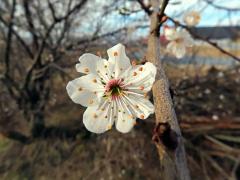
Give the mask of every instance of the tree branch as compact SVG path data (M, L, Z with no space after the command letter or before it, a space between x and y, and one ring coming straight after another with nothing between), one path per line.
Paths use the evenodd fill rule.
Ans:
M26 43L21 37L14 29L15 28L12 28L12 32L16 37L19 42L23 47L27 53L30 58L33 59L34 57L34 56L30 49ZM0 16L0 20L3 24L4 25L7 27L8 27L8 23Z
M172 18L168 16L168 19L178 26L179 26L185 29L196 39L198 39L206 42L210 45L217 49L224 54L225 54L230 57L239 62L240 62L240 58L234 55L221 47L215 42L210 41L208 38L201 37L201 36L193 32L193 30L187 26L180 23Z
M177 179L184 180L190 180L189 172L187 167L185 151L182 137L181 133L174 109L172 101L169 90L169 85L168 80L165 74L160 57L160 52L159 31L161 24L161 19L164 15L164 11L168 3L168 0L164 0L162 4L160 11L159 9L160 5L158 0L153 0L152 3L154 10L150 17L151 23L150 28L150 32L148 42L147 61L151 62L157 66L157 71L156 80L153 86L153 92L155 108L156 124L156 130L154 136L159 138L160 142L156 140L156 145L160 157L161 169L161 179L168 180L173 180ZM162 132L161 125L165 125L165 132ZM168 144L172 142L174 144Z
M16 4L16 0L13 0L12 8L10 17L10 21L8 27L7 41L5 53L5 67L6 65L5 75L8 76L10 70L9 67L10 60L11 48L12 41L13 27L13 23L15 11Z
M238 12L236 11L240 11L240 8L234 8L226 7L215 4L214 4L213 0L205 0L205 2L214 7L221 10L233 11Z
M143 10L149 15L151 15L152 11L150 10L150 6L148 6L142 1L144 0L137 0Z
M32 14L29 8L29 3L30 1L28 0L24 0L23 3L23 5L25 13L25 17L26 17L29 28L28 28L33 37L33 41L36 48L37 50L38 48L38 37L35 32L36 32L35 29L32 18Z

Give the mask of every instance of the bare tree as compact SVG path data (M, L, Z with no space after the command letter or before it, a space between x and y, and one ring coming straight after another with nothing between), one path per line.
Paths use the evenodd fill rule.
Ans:
M59 67L58 63L62 58L66 49L70 49L80 44L87 44L91 41L122 31L123 28L117 30L104 33L101 30L103 23L98 23L97 26L93 26L92 33L87 35L91 38L86 38L85 34L79 37L80 41L76 41L72 35L74 31L78 29L82 21L86 21L86 16L90 13L89 9L88 0L69 0L65 1L39 0L35 1L25 0L19 1L13 0L12 2L4 1L0 7L0 22L3 35L6 36L5 40L6 44L5 51L5 55L3 64L5 65L4 71L1 77L1 82L18 106L19 109L22 110L25 118L31 125L31 137L25 137L19 132L5 132L6 136L26 143L37 137L46 136L54 129L45 127L45 111L46 105L49 100L49 96L51 89L51 77L57 72L64 73L63 67ZM104 11L100 12L102 18L114 9L111 3L104 7ZM16 49L23 50L24 56L18 51L19 60L15 57ZM75 135L75 130L69 133Z

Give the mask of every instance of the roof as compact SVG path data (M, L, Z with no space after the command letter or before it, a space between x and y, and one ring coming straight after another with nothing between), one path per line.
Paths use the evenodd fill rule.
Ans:
M240 26L223 26L219 27L196 27L192 28L193 32L201 36L201 37L213 39L233 39L240 38Z

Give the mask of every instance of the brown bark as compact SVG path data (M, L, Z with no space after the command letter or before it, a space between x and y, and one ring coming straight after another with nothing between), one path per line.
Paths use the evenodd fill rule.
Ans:
M156 81L153 87L153 94L155 107L156 125L164 123L170 124L171 130L177 134L178 144L174 151L165 146L164 143L156 142L157 147L160 159L161 167L161 179L166 180L173 180L177 179L184 180L190 180L189 172L187 166L184 146L181 133L178 122L173 105L169 90L169 85L168 80L165 74L160 57L159 31L161 23L161 20L164 15L164 10L167 5L168 1L164 1L160 10L159 9L159 4L158 0L152 2L153 9L154 9L150 16L151 23L150 28L150 32L148 40L148 44L147 61L151 62L157 66L157 72Z

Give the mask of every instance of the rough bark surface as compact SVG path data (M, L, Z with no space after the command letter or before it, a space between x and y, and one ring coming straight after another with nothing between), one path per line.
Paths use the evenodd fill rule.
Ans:
M161 24L159 16L161 12L161 9L159 9L159 3L155 1L156 5L153 4L154 10L150 16L151 23L150 28L150 32L148 40L148 44L147 61L151 62L157 66L157 72L156 81L153 87L153 92L155 107L156 124L163 123L169 123L171 127L171 130L175 131L177 135L178 141L178 145L175 151L170 150L161 143L156 143L160 159L161 167L161 179L166 180L173 180L177 179L182 180L190 180L189 172L187 167L185 151L182 137L178 122L173 105L171 97L169 90L169 85L168 80L165 74L160 57L159 31L160 24Z

